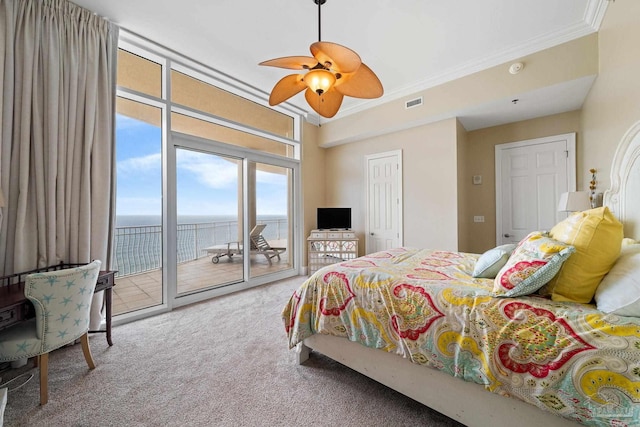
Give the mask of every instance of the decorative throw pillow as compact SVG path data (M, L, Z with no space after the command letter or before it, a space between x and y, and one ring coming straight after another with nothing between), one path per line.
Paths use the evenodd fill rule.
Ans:
M484 252L476 262L473 273L473 277L478 278L483 278L494 279L499 271L506 263L509 257L516 247L516 244L504 244Z
M512 297L531 294L539 289L552 279L564 262L575 250L572 246L555 240L540 232L532 232L520 242L505 265L499 272L495 278L493 291L495 296Z
M564 263L557 275L544 287L539 291L543 295L550 296L555 301L570 301L582 303L590 303L601 280L610 269L619 255L623 236L623 227L607 207L601 207L573 214L553 227L549 235L555 239L574 246L576 251L566 263Z
M608 273L602 280L596 291L595 298L597 308L603 312L626 316L640 317L640 243L624 246L618 259Z

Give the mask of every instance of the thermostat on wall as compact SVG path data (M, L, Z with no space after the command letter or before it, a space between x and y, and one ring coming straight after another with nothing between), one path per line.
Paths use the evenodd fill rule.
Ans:
M474 175L473 178L473 183L474 185L478 185L482 184L482 176L480 175Z

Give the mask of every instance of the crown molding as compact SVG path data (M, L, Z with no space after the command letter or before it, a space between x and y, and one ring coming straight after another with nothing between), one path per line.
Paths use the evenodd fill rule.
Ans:
M605 15L607 9L610 3L616 0L589 0L587 5L585 9L584 20L586 24L591 26L595 32L599 31L601 25Z
M355 106L342 108L332 120L343 118L389 102L411 96L428 89L472 74L492 67L500 65L573 40L597 32L602 22L605 13L610 1L606 0L589 0L585 12L583 21L570 27L535 38L523 43L509 47L493 55L477 60L470 61L458 67L450 68L437 75L430 76L416 83L402 87L392 92L386 93L383 97L363 102Z

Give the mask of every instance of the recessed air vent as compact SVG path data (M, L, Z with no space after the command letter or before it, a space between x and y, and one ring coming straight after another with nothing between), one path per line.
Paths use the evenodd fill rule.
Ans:
M423 98L421 97L417 97L419 98L412 99L408 101L405 102L405 109L408 109L413 108L419 106L423 104Z

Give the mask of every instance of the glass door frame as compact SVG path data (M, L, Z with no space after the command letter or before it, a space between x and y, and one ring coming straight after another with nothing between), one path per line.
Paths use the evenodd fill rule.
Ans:
M163 215L167 220L163 256L165 256L165 288L167 292L167 302L169 309L194 303L218 296L298 275L302 253L301 236L302 211L301 194L301 177L299 160L248 150L241 147L176 132L170 132L170 145L167 150L167 160L165 180L166 196L163 201ZM219 287L181 296L177 296L177 206L176 199L177 183L176 152L177 148L193 150L205 153L242 159L243 165L243 209L241 221L243 232L243 247L250 248L249 231L249 210L245 207L249 206L249 192L246 188L249 184L249 162L261 163L283 167L291 170L293 175L290 193L292 199L288 214L293 224L289 227L293 234L289 238L289 245L287 249L291 255L291 268L264 275L250 277L250 257L243 257L243 281L235 284Z

